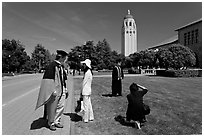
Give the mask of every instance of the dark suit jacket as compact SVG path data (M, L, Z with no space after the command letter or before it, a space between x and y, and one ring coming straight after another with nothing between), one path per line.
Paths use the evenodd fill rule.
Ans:
M112 72L112 80L118 80L119 76L118 78L118 70L115 65ZM123 80L124 76L122 68L119 66L121 69L121 76Z
M128 94L127 96L128 104L128 108L126 114L127 119L129 120L133 119L131 120L141 120L144 116L143 109L144 111L143 106L143 96L149 91L146 89L144 90L140 90L135 92L135 94Z

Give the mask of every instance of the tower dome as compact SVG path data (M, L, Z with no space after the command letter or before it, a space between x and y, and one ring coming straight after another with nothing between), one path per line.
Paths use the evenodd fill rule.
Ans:
M134 18L133 17L130 13L130 10L128 10L128 14L123 18L125 19L130 18Z

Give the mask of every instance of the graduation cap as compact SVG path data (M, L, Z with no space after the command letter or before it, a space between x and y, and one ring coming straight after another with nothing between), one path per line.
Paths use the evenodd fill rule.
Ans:
M57 55L60 56L67 56L69 54L63 50L57 50Z

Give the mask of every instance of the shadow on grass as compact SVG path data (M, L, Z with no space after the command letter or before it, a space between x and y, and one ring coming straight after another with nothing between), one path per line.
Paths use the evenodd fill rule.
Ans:
M114 118L114 119L120 123L121 125L126 126L133 127L134 129L135 125L133 122L129 122L124 119L126 118L120 115L119 115Z
M102 96L107 97L115 97L115 95L109 94L102 94Z
M82 117L79 115L75 113L64 113L64 115L69 116L70 116L72 122L73 121L75 122L82 121Z
M32 122L30 129L31 130L39 129L43 127L49 128L48 127L47 120L43 119L44 118L40 118Z

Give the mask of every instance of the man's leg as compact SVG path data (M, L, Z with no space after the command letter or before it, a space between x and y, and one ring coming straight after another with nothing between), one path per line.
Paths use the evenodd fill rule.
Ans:
M56 113L54 122L56 127L61 128L63 128L63 126L64 125L60 124L61 117L63 113L65 104L65 99L66 95L64 94L63 94L59 101L57 105Z
M46 121L47 117L47 104L44 105L44 110L43 119L45 119Z
M57 105L58 101L58 97L55 97L51 95L51 97L46 105L47 109L48 119L48 125L50 129L50 130L55 131L56 129L54 124L54 120L56 112Z

